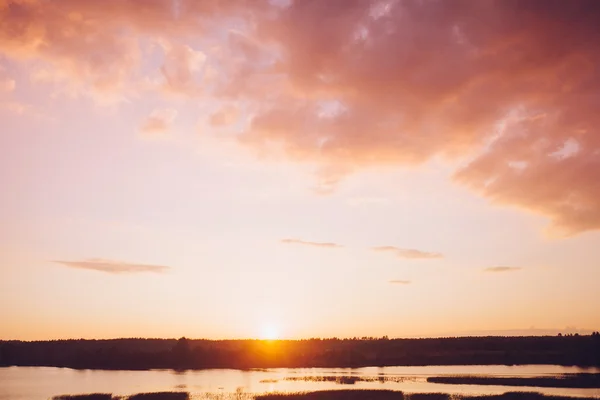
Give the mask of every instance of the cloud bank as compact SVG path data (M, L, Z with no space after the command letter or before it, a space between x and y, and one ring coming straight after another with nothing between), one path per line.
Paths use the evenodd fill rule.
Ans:
M389 280L388 282L391 284L402 285L406 285L411 284L411 281L409 280Z
M113 274L151 273L165 273L171 268L167 266L156 265L138 264L102 259L87 259L89 260L75 261L53 261L53 262L72 268L92 270Z
M600 186L596 171L600 170L600 49L600 2L593 0L554 1L524 0L396 0L302 0L285 5L281 2L233 0L229 1L206 0L154 1L107 0L100 2L69 0L52 1L0 0L0 54L13 60L34 63L39 81L63 83L70 91L122 97L140 96L140 82L144 82L144 56L148 43L157 43L162 61L155 67L162 81L158 89L183 96L205 96L227 103L244 103L248 122L238 137L239 143L262 155L267 154L318 165L319 193L330 193L345 176L361 169L384 165L416 165L441 156L455 165L454 180L496 204L515 206L548 217L553 234L570 235L600 228ZM225 113L213 117L216 126L228 122Z

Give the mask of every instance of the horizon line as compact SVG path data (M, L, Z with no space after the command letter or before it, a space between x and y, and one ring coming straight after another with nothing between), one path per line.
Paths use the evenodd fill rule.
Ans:
M471 338L502 337L506 338L515 337L555 337L559 335L564 335L577 334L583 336L589 336L598 331L591 329L581 329L549 330L541 329L533 329L526 334L527 330L506 330L506 334L502 334L501 331L488 331L479 331L479 333L474 332L470 334L452 334L403 336L391 337L387 335L380 336L342 337L333 336L329 337L279 338L274 339L258 338L219 338L217 339L182 336L178 337L121 337L99 338L78 338L74 337L66 338L42 339L4 339L0 338L0 342L45 342L68 341L103 341L126 340L176 340L185 339L195 341L211 341L215 342L234 341L263 341L267 342L284 341L338 340L342 341L347 340L365 341L384 340L406 340L449 339ZM515 334L520 331L522 334Z

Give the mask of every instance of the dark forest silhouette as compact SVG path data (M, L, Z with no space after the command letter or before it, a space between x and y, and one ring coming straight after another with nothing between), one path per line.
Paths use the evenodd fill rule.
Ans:
M0 341L0 366L51 366L81 369L171 369L236 368L301 367L348 367L413 365L546 364L592 366L600 366L600 335L596 332L592 335L529 337L476 337L413 339L364 338L360 339L322 339L265 341L261 340L236 340L146 339L72 340L24 342L20 341Z

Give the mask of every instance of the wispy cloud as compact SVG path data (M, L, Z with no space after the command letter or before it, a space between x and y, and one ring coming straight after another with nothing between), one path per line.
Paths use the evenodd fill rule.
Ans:
M489 267L484 269L484 272L496 273L507 272L513 272L518 271L522 269L521 267L499 266L495 266L497 267Z
M401 258L410 259L436 259L443 258L443 254L435 252L430 252L413 249L400 248L393 246L378 246L371 249L377 252L389 252L394 253L397 257Z
M388 281L390 284L401 285L406 285L411 284L411 281L409 280L390 280Z
M62 261L58 260L53 262L72 268L93 270L113 274L148 273L146 272L155 273L164 273L171 268L167 266L157 265L139 264L103 259L94 258L80 261Z
M282 239L281 242L285 244L297 244L317 247L326 248L340 248L344 246L336 243L328 242L315 242L302 240L298 239L288 238L286 239Z

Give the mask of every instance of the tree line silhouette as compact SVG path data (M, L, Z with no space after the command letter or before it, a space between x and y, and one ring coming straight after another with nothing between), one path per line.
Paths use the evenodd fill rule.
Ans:
M271 341L257 340L231 340L151 339L67 340L26 342L22 341L0 341L0 366L50 366L83 369L173 369L177 370L215 368L333 367L355 367L370 366L417 365L538 364L548 364L590 366L600 366L600 334L588 335L529 337L470 337L415 339L402 339L376 338L284 340Z

